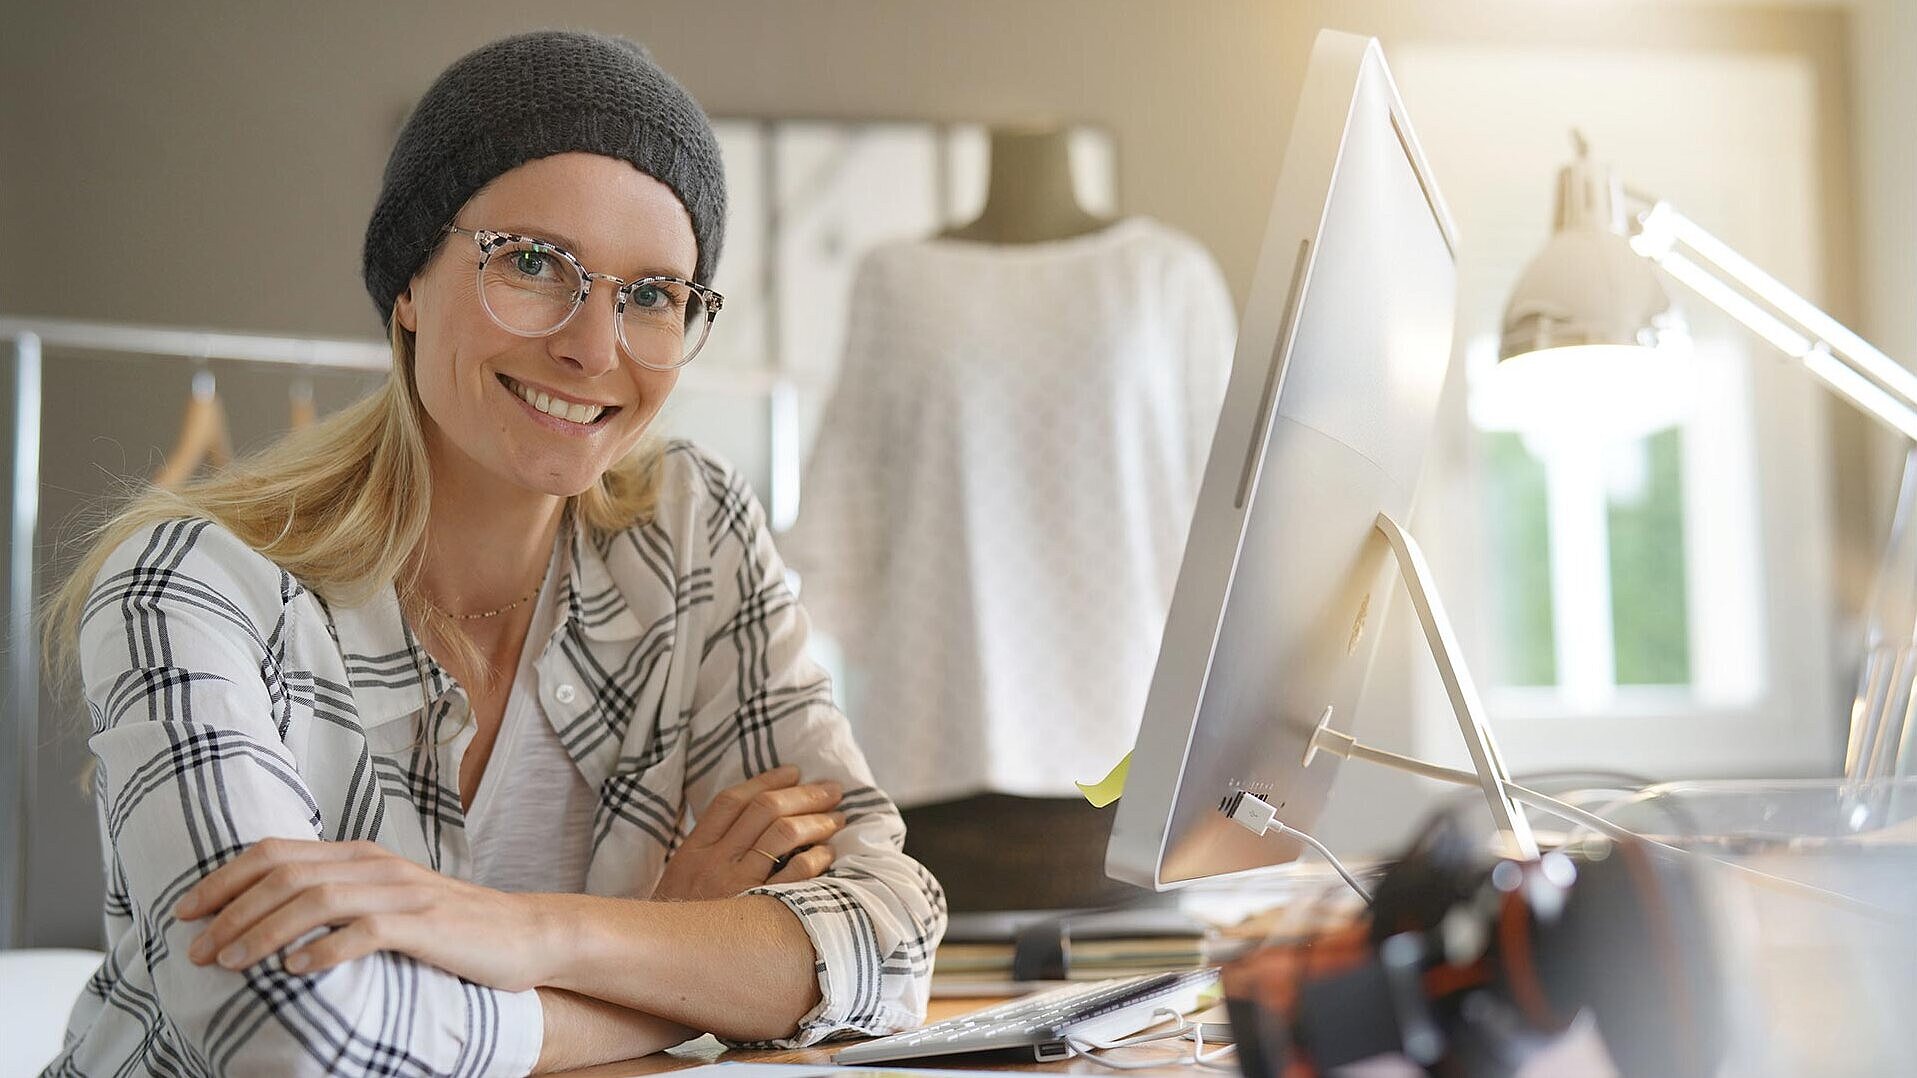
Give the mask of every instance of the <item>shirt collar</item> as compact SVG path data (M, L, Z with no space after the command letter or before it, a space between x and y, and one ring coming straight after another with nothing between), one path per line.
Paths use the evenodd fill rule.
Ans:
M573 526L573 511L569 502L565 532L571 545L570 570L562 583L560 598L567 622L579 630L588 639L607 642L633 640L642 635L642 625L607 565L607 557L612 543L635 534L631 529L614 535L588 535L588 529Z
M330 629L340 651L361 726L368 728L411 715L455 687L454 678L424 648L403 617L394 584L388 581L357 605L323 605L331 619ZM591 640L616 641L635 639L641 634L641 625L608 568L605 539L595 540L573 524L573 509L568 504L558 540L570 544L568 570L561 579L558 599L563 618L554 633L576 632Z
M361 604L330 606L331 629L343 661L352 700L361 726L368 729L416 712L452 688L453 678L419 643L402 616L394 584L386 582Z

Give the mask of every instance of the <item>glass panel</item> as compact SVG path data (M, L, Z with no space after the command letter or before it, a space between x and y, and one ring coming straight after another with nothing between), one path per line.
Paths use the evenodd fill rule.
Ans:
M1683 685L1690 681L1682 479L1682 436L1674 426L1628 446L1611 460L1608 522L1616 673L1618 685Z
M719 447L733 446L732 461L751 474L779 529L796 513L797 476L838 370L854 275L863 256L882 243L930 236L945 226L970 220L983 200L988 171L984 126L924 122L721 119L713 122L727 172L728 224L723 258L710 285L726 297L725 308L660 421L663 430ZM1102 128L1075 128L1071 151L1082 200L1092 212L1116 214L1115 141ZM791 376L797 398L770 402L759 388L728 384L727 374L768 369ZM787 496L774 499L769 480L777 474Z
M772 208L767 187L767 126L755 120L715 120L714 126L724 162L728 197L726 232L719 263L712 281L703 281L726 297L727 305L696 363L703 372L772 367L771 306L767 268ZM741 415L757 416L757 412L741 411Z
M1544 465L1525 448L1521 435L1510 432L1483 433L1487 502L1486 524L1494 560L1491 576L1495 583L1499 656L1496 681L1507 686L1551 686L1557 679L1547 506L1547 483Z
M778 196L776 265L779 366L808 380L818 390L803 396L800 409L801 445L809 452L843 350L854 275L865 254L883 242L928 236L947 223L939 212L938 128L928 124L790 122L778 124L772 144Z

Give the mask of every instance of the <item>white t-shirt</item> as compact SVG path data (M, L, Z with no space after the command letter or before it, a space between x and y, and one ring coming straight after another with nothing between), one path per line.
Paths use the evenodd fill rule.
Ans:
M1004 246L937 238L884 245L869 253L857 273L843 361L805 477L799 520L780 546L802 579L801 603L845 653L847 713L878 779L902 806L989 792L1074 797L1073 779L1097 779L1132 747L1232 360L1236 331L1233 302L1217 263L1196 239L1147 217L1130 217L1084 237Z
M559 623L558 584L568 570L563 561L569 544L558 542L536 602L536 608L520 657L500 727L466 820L475 883L503 891L583 893L592 850L592 816L598 797L564 747L539 698L539 673L534 663Z

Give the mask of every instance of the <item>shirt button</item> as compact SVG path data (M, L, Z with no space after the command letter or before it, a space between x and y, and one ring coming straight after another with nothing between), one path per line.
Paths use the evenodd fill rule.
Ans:
M555 690L554 695L556 700L562 704L571 704L575 699L577 694L574 686L570 684L560 684Z

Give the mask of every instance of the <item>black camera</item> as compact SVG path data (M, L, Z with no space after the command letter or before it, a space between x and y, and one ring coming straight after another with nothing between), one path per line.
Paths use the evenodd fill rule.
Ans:
M1246 1078L1281 1078L1289 1060L1320 1070L1386 1053L1400 1053L1437 1075L1507 1075L1561 1035L1587 1011L1620 1073L1634 1077L1711 1075L1721 1059L1726 1022L1717 951L1703 913L1697 872L1682 854L1638 840L1602 841L1528 860L1491 857L1447 815L1436 820L1378 884L1363 935L1327 962L1311 962L1310 941L1252 953L1226 969L1226 993Z

